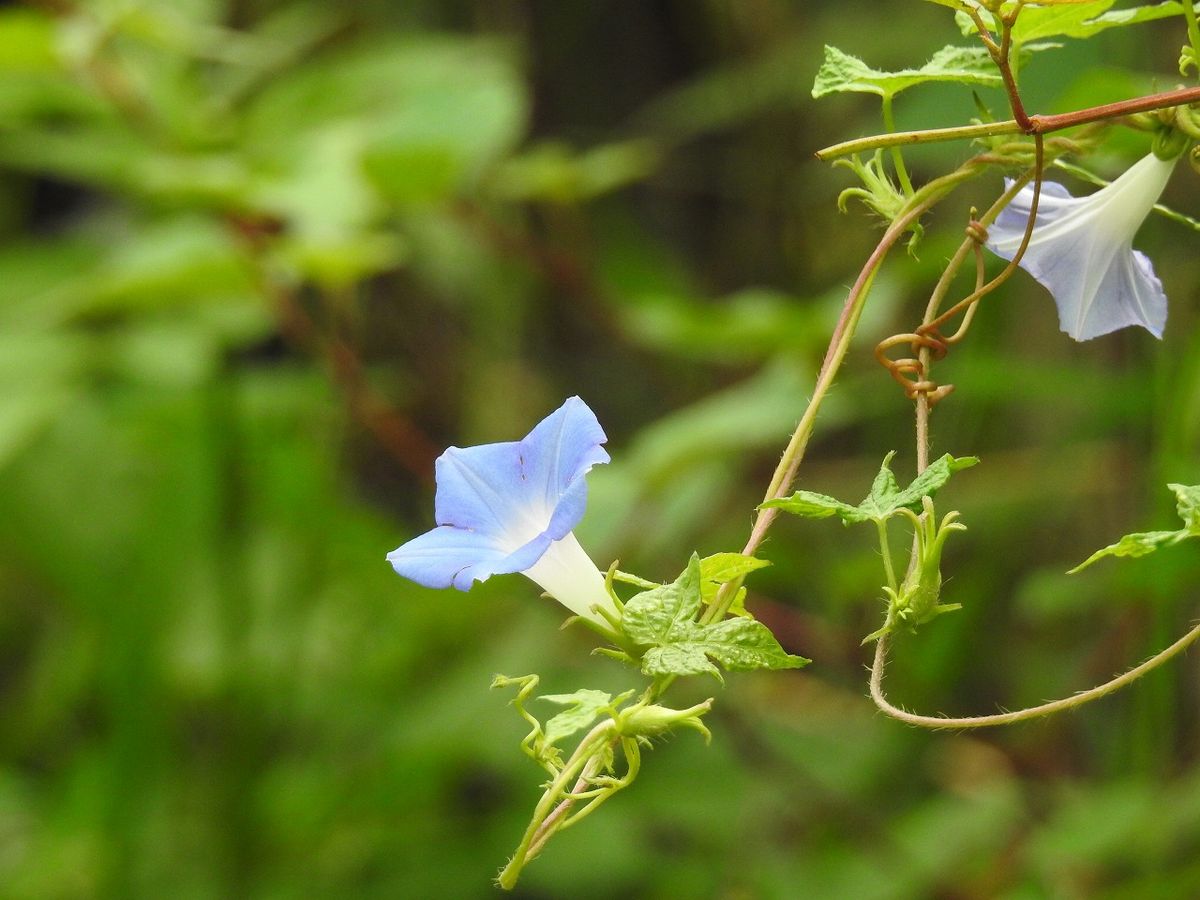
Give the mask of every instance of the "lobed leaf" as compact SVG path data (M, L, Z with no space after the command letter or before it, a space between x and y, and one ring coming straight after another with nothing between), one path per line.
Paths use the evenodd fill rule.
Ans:
M911 87L930 82L954 82L986 86L1000 86L1003 80L985 48L947 46L936 52L930 60L919 69L905 69L894 72L887 72L871 68L864 61L826 44L824 60L813 84L812 95L816 99L835 92L851 92L872 93L887 98Z
M1115 543L1095 552L1082 563L1070 570L1067 574L1074 574L1107 556L1136 557L1147 555L1164 546L1171 546L1190 538L1200 537L1200 485L1188 486L1170 483L1169 488L1176 494L1178 514L1184 523L1184 528L1173 531L1159 531L1127 534Z
M1042 0L1036 5L1027 4L1023 7L1012 31L1013 46L1018 49L1032 41L1050 37L1088 38L1110 28L1126 26L1179 15L1183 13L1183 3L1177 0L1116 10L1110 9L1116 0ZM962 33L967 36L976 32L975 22L964 11L955 14ZM984 10L982 14L990 26L996 27L995 18Z
M687 567L674 582L639 593L630 599L625 605L622 621L623 628L630 638L640 645L652 645L670 643L671 637L683 625L691 621L699 610L701 603L700 581L701 577L699 556L694 553Z
M786 498L773 499L762 504L762 508L777 508L801 517L812 518L826 518L836 515L840 516L846 524L866 520L855 506L822 494L801 490Z
M737 617L710 624L702 624L694 620L700 608L704 572L700 558L694 553L688 566L674 582L636 595L626 604L623 621L625 631L636 643L648 647L642 658L642 672L652 676L710 674L721 677L715 662L730 671L797 668L808 663L806 659L786 653L767 627L749 617ZM706 559L710 571L723 573L751 571L762 566L765 562L737 554L718 554Z
M1067 574L1075 574L1102 558L1109 556L1126 557L1138 557L1150 554L1162 546L1175 544L1189 536L1187 531L1155 531L1157 532L1135 533L1124 535L1119 541L1093 553L1087 560L1070 570Z
M948 453L930 465L902 491L890 469L890 461L894 455L893 451L886 456L867 496L857 507L824 495L806 491L798 491L790 497L773 500L761 505L765 508L779 508L797 515L812 518L823 518L838 514L845 524L870 521L882 522L906 509L919 511L924 496L931 496L946 483L954 472L970 467L978 463L978 457L955 458Z
M945 454L929 466L906 488L898 493L892 500L895 509L908 508L917 511L921 505L923 497L932 495L947 483L953 473L976 465L979 461L977 457L968 457L956 458L949 454Z
M707 626L692 623L680 630L671 644L648 649L643 660L642 671L648 675L675 675L712 674L720 679L720 672L710 659L717 662L728 671L773 670L801 668L811 660L785 652L767 626L755 620L746 618L732 618Z

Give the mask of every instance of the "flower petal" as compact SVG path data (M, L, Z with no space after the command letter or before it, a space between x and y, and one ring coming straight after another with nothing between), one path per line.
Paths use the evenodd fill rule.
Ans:
M1148 259L1131 248L1133 237L1158 198L1173 169L1174 161L1163 161L1151 154L1134 165L1112 184L1083 198L1072 197L1061 184L1044 182L1032 236L1020 265L1051 292L1057 305L1061 329L1077 341L1087 340L1130 325L1139 325L1161 338L1167 314L1166 297ZM999 216L989 231L988 248L1003 258L1012 260L1023 239L1033 195L1032 186L1025 186Z
M464 448L450 447L438 458L435 465L436 480L435 521L440 525L450 525L475 531L514 546L522 544L545 527L549 514L545 511L540 497L533 497L520 477L520 442L503 442ZM525 535L518 539L512 536L517 533Z
M438 525L452 525L488 535L514 550L546 531L553 540L566 535L581 520L586 502L586 484L583 477L593 465L609 461L607 453L598 445L607 439L593 413L578 397L572 397L531 431L522 441L482 445L470 448L449 448L436 462L437 491L435 501L435 517Z
M545 508L553 510L546 533L556 541L569 533L582 518L586 506L587 486L583 476L595 465L607 463L610 457L601 446L607 438L594 413L577 395L567 399L561 407L536 426L520 444L524 476L533 491L541 491Z
M531 431L522 441L490 444L469 448L449 448L437 461L436 528L411 540L387 556L397 573L428 587L468 590L474 581L482 581L494 574L533 572L564 594L563 603L580 614L595 619L590 607L604 603L613 611L601 575L570 532L583 515L586 499L585 475L595 464L609 461L600 444L607 439L592 411L577 397L572 397ZM540 564L551 547L558 548L551 558Z
M514 551L477 532L451 526L440 526L415 538L388 554L387 559L399 575L430 588L446 588L452 586L464 591L468 590L474 581L484 581L492 575L520 572L534 565L551 544L550 538L538 537Z

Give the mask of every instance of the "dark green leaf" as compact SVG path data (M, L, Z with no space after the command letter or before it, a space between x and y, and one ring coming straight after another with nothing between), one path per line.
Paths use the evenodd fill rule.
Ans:
M756 620L745 618L732 618L707 626L688 622L676 632L676 639L671 644L652 648L646 652L641 669L648 675L669 675L712 674L719 677L719 671L710 660L714 660L728 671L746 671L760 669L776 670L802 667L809 663L807 659L786 653L766 626Z
M734 618L706 625L694 621L701 604L702 563L694 553L688 566L675 582L637 595L626 604L623 623L626 633L637 643L648 647L642 659L642 671L648 675L667 675L720 674L712 660L731 670L798 668L808 660L785 653L767 627L750 618ZM741 562L729 559L741 554L720 554L709 558L711 571L728 572L747 567L758 568L762 563L743 556Z

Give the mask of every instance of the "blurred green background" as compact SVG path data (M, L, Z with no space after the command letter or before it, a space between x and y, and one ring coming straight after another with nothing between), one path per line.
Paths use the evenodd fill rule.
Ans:
M860 208L840 215L833 202L850 175L812 160L816 147L880 129L871 97L808 98L825 42L886 68L917 64L959 36L946 10L914 0L593 0L417 0L331 4L304 0L51 1L0 5L0 890L2 898L482 897L522 831L544 775L516 749L525 727L489 678L538 671L548 693L631 683L523 579L497 578L466 593L425 591L394 576L383 554L432 525L432 460L444 445L515 439L570 394L580 393L607 427L613 463L594 473L581 539L598 562L669 580L691 553L736 549L808 391L845 291L879 232ZM763 552L775 566L752 577L750 605L811 668L682 689L716 692L712 748L687 733L648 753L639 782L535 860L516 894L528 898L1200 897L1200 657L1191 655L1119 695L1047 722L970 735L920 733L879 716L866 698L862 635L879 625L879 559L866 533L798 520L780 522ZM946 599L965 609L896 644L890 689L907 706L962 714L1023 705L1089 687L1174 639L1200 609L1200 572L1192 546L1066 578L1065 570L1126 531L1175 526L1168 481L1200 482L1200 260L1196 234L1157 217L1140 233L1172 300L1165 341L1131 330L1078 346L1059 333L1051 299L1023 274L983 306L970 338L937 371L959 387L934 416L935 451L982 456L945 494L972 529L948 551ZM911 407L869 354L876 339L912 326L971 209L997 194L993 176L941 206L915 261L898 254L880 282L801 475L804 487L856 498L891 448L901 474L912 474ZM1174 84L1183 23L1167 20L1041 54L1023 73L1030 110L1052 113ZM977 113L968 90L929 87L897 101L902 128L964 122ZM1148 148L1145 136L1115 133L1094 165L1110 176ZM916 177L932 177L970 152L955 144L911 154ZM1180 166L1165 200L1185 212L1200 212L1200 179Z

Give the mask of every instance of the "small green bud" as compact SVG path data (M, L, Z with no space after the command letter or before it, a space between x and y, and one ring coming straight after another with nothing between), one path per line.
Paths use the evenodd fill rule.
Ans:
M666 733L676 727L687 727L701 732L707 742L711 740L711 734L699 718L711 710L713 699L709 699L688 709L679 710L657 705L636 706L622 712L618 720L618 727L621 734L630 737L652 737Z
M965 530L965 526L956 521L958 512L950 512L938 523L935 517L932 499L927 496L923 498L924 515L917 522L917 547L907 575L897 592L884 587L889 599L887 618L884 626L864 639L863 644L868 643L894 630L897 623L903 623L912 628L927 623L939 615L962 608L960 604L941 604L940 597L942 582L940 559L945 543L951 533Z
M1174 127L1169 127L1158 131L1155 135L1152 146L1152 150L1157 157L1165 161L1169 161L1177 158L1186 151L1191 141L1190 137L1181 130Z

